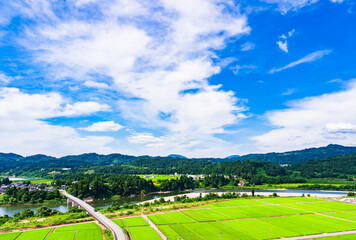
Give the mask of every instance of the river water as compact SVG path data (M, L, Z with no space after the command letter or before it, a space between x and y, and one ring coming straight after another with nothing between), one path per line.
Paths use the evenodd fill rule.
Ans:
M105 208L110 206L115 201L121 204L128 203L136 203L153 199L157 199L161 197L177 195L187 193L193 193L216 192L235 192L246 193L250 194L252 190L246 190L234 189L230 190L222 189L197 189L199 190L187 191L183 192L159 193L145 196L141 197L142 196L122 198L118 200L114 200L110 199L102 200L95 201L90 203L93 207L98 208ZM24 205L20 205L0 206L0 216L8 215L11 216L18 212L21 212L26 209L30 209L35 212L37 208L41 206L45 206L62 212L67 212L70 208L65 202L60 204L44 204ZM291 194L298 193L310 194L310 195L323 193L324 194L336 194L341 196L347 194L347 192L339 191L327 191L305 190L281 189L266 189L260 190L256 189L255 192L256 196L260 192L270 192L271 194L275 192L278 194L281 193L287 193Z

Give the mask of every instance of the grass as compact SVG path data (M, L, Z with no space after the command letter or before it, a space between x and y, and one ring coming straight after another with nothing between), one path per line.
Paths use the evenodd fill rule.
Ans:
M13 240L21 234L23 232L14 232L10 233L4 233L0 234L0 239L3 240Z
M100 230L87 230L85 231L78 231L76 235L75 240L102 240L102 231Z
M184 227L199 237L199 238L209 240L223 239L227 240L234 239L238 239L238 238L231 234L215 226L208 223L198 223L194 224L185 224Z
M181 225L177 224L173 225L171 225L171 228L174 230L181 236L185 239L194 240L199 240L199 238L190 231L186 229L186 228Z
M156 240L161 240L162 238L157 234L153 228L149 227L129 227L128 230L133 240L141 240L145 239Z
M240 206L257 205L265 205L268 203L264 203L259 201L242 199L237 199L239 200L232 200L224 201L216 203L204 205L196 207L197 208L212 208L223 207L236 206Z
M324 200L317 198L298 197L292 197L294 198L286 197L278 197L276 198L265 198L257 200L257 201L262 202L275 204L292 203L296 203L313 202L317 202L324 201Z
M63 231L68 231L85 230L98 230L101 228L95 223L94 222L90 223L78 224L64 226L56 228L56 232Z
M73 240L76 234L76 232L74 231L70 231L66 232L54 232L50 233L50 235L45 239L48 240Z
M215 219L211 217L201 213L197 210L185 210L183 211L182 212L182 213L194 219L199 222L212 221L216 220Z
M112 221L120 227L123 228L125 227L125 223L124 223L123 219L112 219Z
M174 219L175 222L180 223L189 223L196 222L196 221L189 217L185 215L180 212L176 211L177 212L173 212L165 213L165 215L166 215L173 219Z
M125 218L124 221L126 226L129 227L146 226L148 226L148 224L146 220L141 217L132 217L128 218Z
M43 240L48 234L51 230L51 228L46 228L44 229L35 230L27 231L23 232L16 240Z
M330 213L324 214L326 215L340 218L353 221L356 221L356 211L350 211L348 212L344 212Z
M176 223L172 218L165 214L155 214L153 215L149 215L148 217L155 225L164 224L172 224Z
M321 212L326 212L343 211L347 211L356 210L356 205L351 204L347 203L333 202L329 202L325 201L325 202L314 203L296 204L286 204L286 206L295 208L308 211L320 213Z
M170 225L160 225L159 228L164 235L170 240L175 240L180 239L183 237L177 233L174 229L172 229Z
M138 175L138 176L147 180L152 180L153 182L157 182L158 180L162 180L177 179L178 177L179 176L169 175L164 175L149 174L145 175ZM145 178L145 176L150 176L150 178ZM154 177L154 178L151 177L155 176Z

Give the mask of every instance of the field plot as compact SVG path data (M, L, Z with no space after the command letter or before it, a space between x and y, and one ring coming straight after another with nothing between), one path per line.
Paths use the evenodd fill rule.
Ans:
M76 232L74 231L65 231L63 232L54 232L49 235L46 239L47 240L73 240L75 238Z
M326 201L324 202L320 202L297 204L299 203L293 204L285 204L285 206L291 207L303 210L320 213L321 212L330 212L343 211L347 211L356 210L356 205L351 204L347 203L335 202L330 202Z
M21 234L23 232L14 232L10 233L4 233L0 234L0 239L3 240L13 240Z
M212 221L216 220L215 219L211 217L201 213L197 210L185 210L183 211L182 212L182 213L194 219L199 222Z
M356 221L356 211L347 211L349 212L344 212L330 213L324 214L326 215L340 218L353 221Z
M185 215L180 212L168 212L170 213L166 213L164 214L168 216L173 219L174 219L175 222L180 223L189 223L196 222L196 221L189 217Z
M153 228L144 226L145 227L129 227L128 230L133 240L141 240L145 239L156 240L161 240L162 238L157 234Z
M289 208L277 205L265 205L261 206L257 206L241 207L237 208L233 207L219 208L215 208L214 211L222 214L225 215L229 216L234 219L253 218L259 217L280 216L286 215L303 214L308 213L304 211L296 209Z
M184 210L162 214L149 215L150 219L155 223L168 238L172 240L181 238L197 240L221 239L257 240L270 239L276 239L324 233L342 232L345 231L356 230L356 206L351 204L327 201L316 198L290 197L292 198L266 198L250 200L245 199L241 200L232 200L211 204L188 210ZM353 235L342 235L344 236L333 237L329 239L355 239ZM252 206L252 202L258 202Z
M119 227L124 228L125 226L123 219L112 219L113 222L119 226Z
M294 197L292 198L290 197L279 197L277 198L265 198L257 200L257 201L262 202L275 204L292 203L296 203L313 202L317 202L326 201L318 198Z
M100 230L100 228L96 223L92 222L93 223L76 224L70 225L59 227L56 230L56 232L65 231L69 231L86 230Z
M56 230L50 233L50 234L46 240L57 240L55 239L62 240L102 240L102 231L98 224L91 222L93 223L76 224L65 226L59 227L55 229Z
M264 202L252 200L244 199L239 199L237 200L232 200L224 201L216 203L204 205L196 207L194 208L215 208L220 207L243 206L247 206L252 205L250 206L259 205L264 205L268 204L268 202L264 203Z
M155 214L153 215L149 215L148 217L155 225L164 224L172 224L176 223L172 218L165 214Z
M141 217L132 217L128 218L125 218L124 221L126 226L129 227L146 226L148 226L148 224L146 220Z
M101 231L93 230L87 230L85 231L78 231L76 235L75 240L97 240L102 239L102 233Z
M160 225L159 228L163 234L167 237L169 238L167 239L177 240L175 239L180 239L183 237L177 233L170 225Z
M41 240L45 239L45 238L51 230L51 228L44 228L46 229L32 230L23 232L16 240Z

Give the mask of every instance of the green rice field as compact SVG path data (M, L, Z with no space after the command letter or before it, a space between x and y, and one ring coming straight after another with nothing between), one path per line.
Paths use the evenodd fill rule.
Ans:
M6 233L0 234L0 239L3 240L102 240L102 231L100 227L95 223L86 223L84 224L76 224L54 228L46 228L21 232Z
M316 198L292 197L277 197L277 198L243 199L224 201L200 206L184 210L148 215L149 219L171 240L179 239L208 240L219 239L256 240L285 238L308 235L356 230L356 205L332 201L327 201ZM317 238L320 239L356 239L354 235L343 235L326 238Z
M356 205L342 202L324 200L316 198L290 197L277 197L275 198L262 198L227 200L188 209L179 210L163 213L151 214L147 216L161 231L170 240L184 239L189 240L215 240L220 239L231 240L253 240L276 239L326 233L332 233L337 236L314 238L324 240L356 239L356 234L338 235L339 232L356 230ZM102 240L102 230L97 224L91 223L76 224L57 227L0 234L0 240ZM112 220L118 225L124 229L130 236L134 240L150 239L154 240L162 239L159 235L147 222L142 216L135 216Z

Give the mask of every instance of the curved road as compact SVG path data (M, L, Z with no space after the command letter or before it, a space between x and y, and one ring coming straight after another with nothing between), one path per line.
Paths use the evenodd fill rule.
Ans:
M69 194L65 191L64 190L60 190L63 196L75 203L83 209L85 210L92 216L108 229L112 231L115 240L129 240L128 236L124 233L123 229L109 219L104 215L101 213L97 211L90 205L86 203L80 199L75 197L74 196Z

